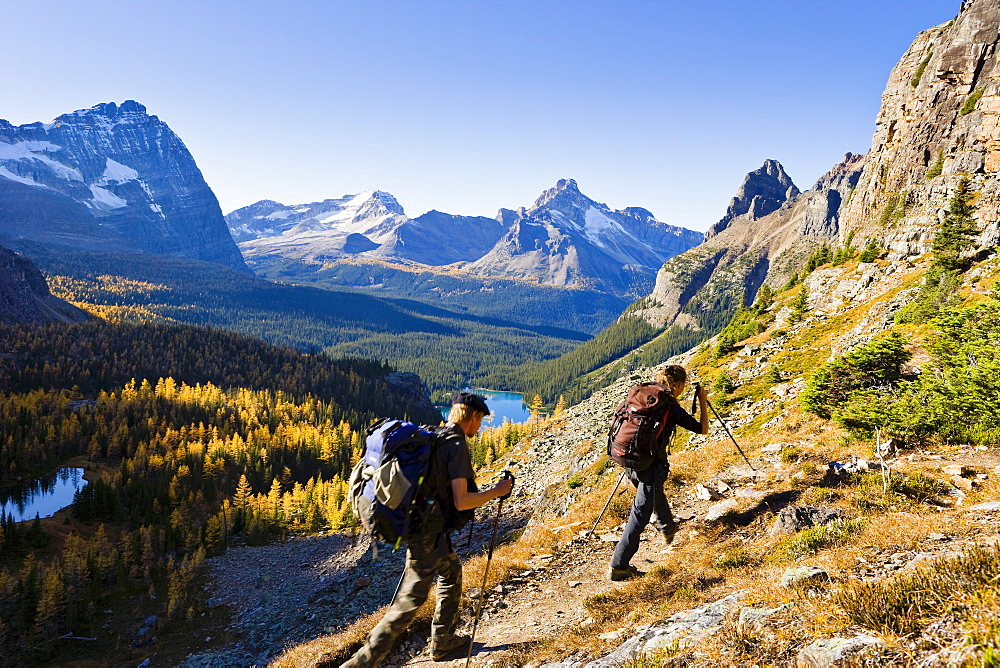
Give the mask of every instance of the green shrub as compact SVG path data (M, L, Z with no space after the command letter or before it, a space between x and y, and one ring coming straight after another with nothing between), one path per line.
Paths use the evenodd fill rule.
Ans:
M873 262L880 257L883 251L877 240L874 238L869 238L865 247L859 255L859 261L865 263Z
M905 214L908 200L908 191L902 191L902 192L890 195L888 198L878 221L879 227L889 227L902 219Z
M748 552L743 547L736 547L726 551L715 560L714 567L720 570L731 570L752 564L754 560Z
M928 64L932 57L933 53L930 49L927 54L923 60L922 60L910 81L910 85L914 88L917 87Z
M911 354L905 350L906 341L898 333L890 332L854 349L845 355L823 365L808 381L805 389L800 397L800 403L804 410L828 419L832 418L832 411L846 402L852 393L866 389L890 389L901 379L901 366L911 358Z
M717 393L724 394L730 394L735 391L736 385L727 372L722 371L713 383L712 387Z
M796 297L791 304L792 310L788 317L789 324L795 324L803 320L808 310L808 289L804 284L799 291Z
M985 91L985 88L979 87L967 97L960 110L960 115L968 115L974 111L979 100L983 95Z
M786 464L797 462L802 457L802 451L798 448L791 445L782 447L780 455L781 461Z
M579 473L575 474L567 480L566 484L569 489L575 489L581 487L584 483L583 477Z
M865 519L836 519L827 524L813 527L799 532L778 545L773 553L776 560L782 560L795 559L818 551L829 546L846 541L861 531L865 525Z

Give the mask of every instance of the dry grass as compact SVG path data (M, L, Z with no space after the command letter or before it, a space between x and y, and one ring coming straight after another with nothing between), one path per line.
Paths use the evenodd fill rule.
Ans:
M886 579L852 585L837 595L835 599L856 624L884 632L907 636L921 631L928 622L946 612L963 616L962 611L968 609L964 602L974 595L984 600L995 600L1000 593L1000 543L991 547L972 546L958 556L938 560L913 572Z
M345 661L361 646L368 634L386 612L386 606L360 619L343 632L318 638L290 649L274 660L271 665L272 668L299 668L303 666L319 666L323 665L338 666ZM421 610L427 607L426 603Z

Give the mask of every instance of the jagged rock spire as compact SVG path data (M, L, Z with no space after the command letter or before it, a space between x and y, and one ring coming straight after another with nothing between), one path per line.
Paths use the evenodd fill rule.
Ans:
M732 220L739 216L746 216L752 220L758 219L778 209L784 202L797 196L800 192L779 162L769 159L764 162L762 167L747 174L742 185L730 203L725 216L707 231L706 238L710 238L728 227Z

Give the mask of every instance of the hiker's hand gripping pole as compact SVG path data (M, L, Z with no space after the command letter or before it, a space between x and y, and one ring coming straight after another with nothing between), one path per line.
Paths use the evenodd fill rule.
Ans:
M736 448L751 469L756 472L756 470L746 455L733 435L725 421L720 416L714 407L714 405L706 398L706 402L712 413L721 425L734 444ZM701 383L696 382L694 386L696 397Z
M506 495L499 497L498 506L491 538L488 550L486 566L484 568L482 584L481 584L479 597L476 608L473 628L470 637L469 648L465 666L467 668L470 664L473 651L475 636L480 618L485 597L488 574L495 546L504 501L510 496L510 492ZM512 482L511 493L513 489L514 476L510 472L505 470L503 473L503 479L510 479Z

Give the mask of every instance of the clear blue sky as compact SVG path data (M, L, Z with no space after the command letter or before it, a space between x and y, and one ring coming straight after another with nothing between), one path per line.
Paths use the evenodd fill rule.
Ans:
M803 190L847 152L868 150L880 97L890 70L918 32L955 17L960 0L530 0L326 0L162 0L3 0L0 52L0 116L16 124L51 120L59 114L107 101L137 100L166 122L184 139L226 212L267 197L292 205L377 188L393 193L411 216L433 208L456 214L495 215L497 208L527 206L559 178L575 178L584 193L615 208L643 206L667 222L702 230L720 217L745 174L769 158L778 159Z

